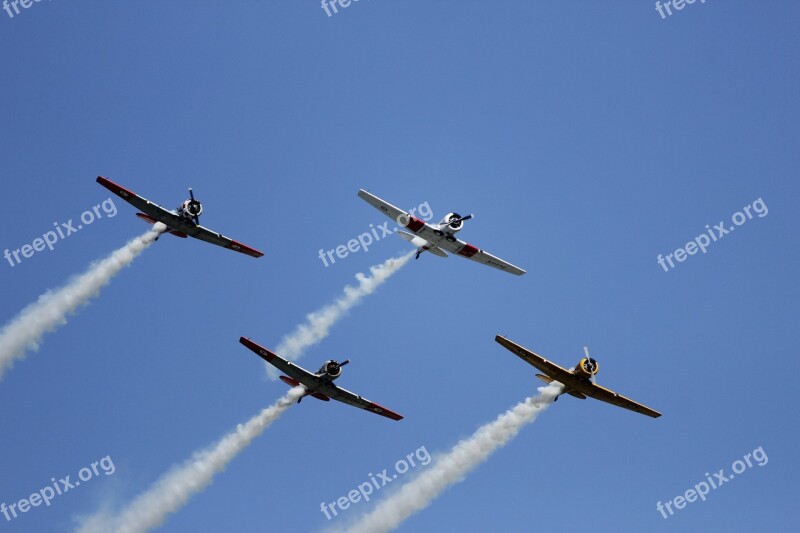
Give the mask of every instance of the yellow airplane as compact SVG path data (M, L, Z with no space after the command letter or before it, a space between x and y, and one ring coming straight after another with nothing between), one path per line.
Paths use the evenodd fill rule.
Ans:
M498 334L494 340L545 374L537 374L536 377L547 383L557 381L565 386L560 395L565 393L580 399L592 398L655 418L661 417L660 413L634 401L596 384L594 377L599 372L599 366L596 360L590 357L588 353L588 348L584 347L585 357L581 359L575 368L567 370Z

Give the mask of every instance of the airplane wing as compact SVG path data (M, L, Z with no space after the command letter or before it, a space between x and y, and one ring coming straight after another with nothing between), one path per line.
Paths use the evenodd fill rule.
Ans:
M192 237L257 258L263 256L261 252L202 226L189 223L171 211L142 197L131 191L103 177L98 177L97 182L144 213L147 217L141 217L152 223L161 222L174 231Z
M363 189L359 189L358 196L377 209L383 212L387 216L402 226L407 226L403 223L408 216L408 220L415 217L413 217L401 209L394 206ZM420 221L423 225L425 223Z
M604 402L655 418L661 417L660 413L619 394L596 384L591 384L591 386L581 390L585 395Z
M241 337L239 342L258 355L263 359L280 370L282 372L293 378L309 388L315 387L318 383L316 376L312 373L282 358L276 354L245 337Z
M464 257L485 265L517 275L525 275L526 271L493 255L470 244L451 236L446 235L435 227L415 217L361 188L358 192L358 196L399 224L430 243L452 254Z
M655 418L661 417L660 413L619 394L596 384L579 379L571 372L549 361L529 350L499 335L494 340L515 354L550 377L563 384L572 392L577 392L589 397L646 415Z
M282 358L276 354L245 337L241 337L239 342L287 375L299 382L311 391L321 393L330 398L352 406L357 407L394 420L402 420L403 416L336 385L331 382L322 380L312 373Z
M479 263L520 276L526 273L526 271L502 259L461 240L457 239L453 242L448 240L444 240L436 245L451 253L465 257Z
M380 415L398 421L404 417L386 408L381 406L345 389L337 386L332 383L327 383L326 385L316 389L330 398L352 406L360 408Z
M572 373L556 364L549 361L529 350L498 334L494 340L548 376L561 383L566 386L570 386L579 381Z

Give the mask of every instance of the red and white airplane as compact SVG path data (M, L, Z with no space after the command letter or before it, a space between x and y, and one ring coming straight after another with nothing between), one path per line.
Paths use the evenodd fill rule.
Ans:
M491 254L455 237L455 234L463 228L463 223L473 217L473 215L462 216L457 213L449 213L438 223L434 225L428 224L365 190L361 189L357 194L365 201L413 233L398 231L399 236L417 246L416 260L424 252L428 251L440 257L448 257L447 252L464 257L485 265L517 275L524 275L526 271Z
M248 348L269 363L289 376L279 376L283 382L292 387L303 386L307 392L299 399L298 403L306 396L311 396L323 401L329 401L333 399L397 421L402 420L403 416L338 386L333 383L341 374L343 366L349 363L349 359L340 363L333 360L327 360L316 373L312 373L282 358L269 350L242 336L239 342Z
M167 232L178 237L185 238L189 236L257 258L262 257L263 253L209 229L199 225L199 217L202 212L202 204L194 198L192 189L189 188L190 199L185 200L175 211L170 211L103 177L98 177L97 182L138 209L144 212L135 214L140 218L151 224L158 222L165 224L168 228Z

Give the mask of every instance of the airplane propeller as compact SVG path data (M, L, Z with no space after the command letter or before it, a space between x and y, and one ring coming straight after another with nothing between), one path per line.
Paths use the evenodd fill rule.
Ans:
M450 219L447 223L447 225L451 225L461 223L467 220L474 218L474 214L469 214L469 215L462 217L455 217Z
M589 354L588 347L584 345L584 351L587 361L588 364L591 365L592 370L593 370L597 367L593 366L597 364L593 363L591 358ZM597 385L596 380L596 374L592 373L590 377L590 379L594 385Z
M188 207L190 214L192 214L192 219L195 224L199 226L199 216L202 211L202 207L201 203L194 198L193 191L191 187L188 189L190 196L190 201Z
M328 365L328 367L333 369L334 370L338 370L342 367L350 363L349 359L346 360L340 363L334 360L330 361Z

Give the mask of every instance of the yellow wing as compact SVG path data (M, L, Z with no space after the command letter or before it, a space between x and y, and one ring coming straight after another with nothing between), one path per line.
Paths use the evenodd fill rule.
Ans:
M592 398L655 418L661 417L660 413L606 388L579 378L569 371L547 360L535 353L499 335L494 340L551 378L565 385L565 392L581 399L581 395Z
M604 402L614 405L655 418L661 417L660 413L615 392L595 384L590 384L579 390L585 395Z
M561 383L568 386L578 379L572 373L556 364L549 361L529 350L502 336L497 335L495 340L500 344L548 376Z

